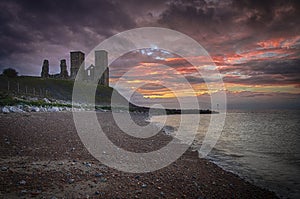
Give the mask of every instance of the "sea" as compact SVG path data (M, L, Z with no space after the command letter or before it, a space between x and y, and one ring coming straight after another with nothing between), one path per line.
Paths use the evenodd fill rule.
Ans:
M281 198L300 198L300 110L275 110L245 111L235 110L227 112L225 122L222 133L214 147L206 157L210 161L216 164L225 170L236 174L242 178L256 185L273 191ZM198 131L196 132L195 139L192 146L195 150L199 150L208 127L211 115L204 114L200 116L200 122L192 125L198 125ZM181 115L168 115L165 123L160 125L168 126L176 130L168 132L174 134L180 123ZM151 121L155 123L161 123L163 116L152 116ZM195 128L190 126L188 128Z

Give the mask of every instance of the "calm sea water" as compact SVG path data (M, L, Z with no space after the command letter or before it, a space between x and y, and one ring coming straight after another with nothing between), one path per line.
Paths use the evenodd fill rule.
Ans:
M226 170L232 172L249 181L257 185L274 191L279 196L283 198L300 198L300 111L267 111L245 112L235 111L226 114L226 121L221 136L213 150L209 154L207 158L221 167ZM200 124L194 124L200 127L197 133L194 145L196 149L200 147L210 121L210 115L201 115ZM169 115L166 124L177 128L180 121L180 115ZM159 122L162 120L161 116L153 116L150 121Z

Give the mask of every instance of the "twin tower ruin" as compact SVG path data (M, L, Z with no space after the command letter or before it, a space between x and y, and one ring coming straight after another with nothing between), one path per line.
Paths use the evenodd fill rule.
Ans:
M44 78L53 78L66 79L70 79L74 80L80 71L81 72L80 77L81 79L86 81L93 82L97 79L97 75L101 73L102 73L102 75L99 81L99 84L102 85L109 86L109 78L108 57L108 53L104 50L97 50L99 51L95 51L95 65L91 64L88 68L85 69L85 55L84 53L80 51L76 51L70 52L70 62L71 66L70 71L70 76L69 76L65 59L60 60L60 73L58 74L49 74L49 62L48 60L44 60L42 68L41 77ZM84 69L79 70L81 65L83 65Z

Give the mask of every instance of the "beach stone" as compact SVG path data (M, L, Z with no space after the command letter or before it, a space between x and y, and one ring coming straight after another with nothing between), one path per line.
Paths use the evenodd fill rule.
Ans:
M8 138L5 138L4 140L6 144L10 144L11 143Z
M100 180L100 182L107 182L107 179L103 177L101 177Z
M24 111L26 112L30 112L30 108L32 108L28 105L24 105L23 108Z
M147 185L146 184L142 184L141 188L142 187L143 188L147 188Z
M23 110L19 108L14 106L10 106L9 109L9 111L14 113L18 113L25 112Z
M32 106L34 107L30 107L29 110L32 112L39 112L40 110L40 108L38 107Z
M2 166L1 169L1 171L7 171L8 169L8 167L4 166Z
M50 112L59 112L59 108L57 107L52 107L47 110Z
M87 162L85 165L88 167L91 167L92 165L92 164Z
M70 184L74 183L75 181L75 179L69 179L68 182Z
M102 177L104 175L101 173L97 173L96 172L95 177Z
M134 177L136 178L134 179L139 179L141 177L138 175Z
M49 99L45 98L43 98L43 101L46 103L51 103L51 101Z
M25 180L21 180L20 182L19 180L19 185L25 185L26 183L26 181Z
M23 108L23 105L19 104L18 106L17 104L17 108L23 110L24 106Z
M47 108L41 107L40 108L40 112L47 112Z
M9 113L10 112L8 108L9 107L2 107L1 110L2 113Z

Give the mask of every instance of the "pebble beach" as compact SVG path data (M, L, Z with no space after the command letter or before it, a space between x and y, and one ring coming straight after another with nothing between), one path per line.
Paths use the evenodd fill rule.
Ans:
M127 173L108 167L90 155L82 143L77 133L71 112L27 112L23 113L0 113L0 198L105 198L277 198L274 193L251 184L240 178L236 175L225 171L207 160L198 158L198 153L188 149L178 160L168 166L156 171L147 173ZM112 142L126 150L142 152L155 150L169 143L172 138L162 132L148 139L141 140L124 134L116 125L110 112L98 112L97 117L107 135ZM147 123L141 114L133 114L133 119L139 124L143 125Z

